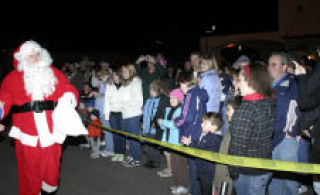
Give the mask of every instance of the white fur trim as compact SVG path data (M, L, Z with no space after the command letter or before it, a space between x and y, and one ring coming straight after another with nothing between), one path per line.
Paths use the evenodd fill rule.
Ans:
M66 137L66 134L62 133L63 132L55 131L54 129L53 135L52 133L53 138L56 143L61 144L63 143Z
M41 147L47 147L55 143L49 130L49 129L46 116L46 112L44 111L41 113L32 113L34 114L34 118L36 126L36 130L37 129L40 142Z
M58 186L52 186L43 181L42 182L42 190L43 190L49 193L53 192L57 190Z
M66 94L65 92L61 98L59 98L59 102L65 102L63 103L70 102L73 107L76 107L77 106L77 102L74 94L70 92L66 92Z
M32 147L36 147L37 145L38 140L38 136L32 136L22 132L23 131L19 130L21 129L15 126L12 126L9 134L10 137L20 140L21 143L25 145L27 145Z

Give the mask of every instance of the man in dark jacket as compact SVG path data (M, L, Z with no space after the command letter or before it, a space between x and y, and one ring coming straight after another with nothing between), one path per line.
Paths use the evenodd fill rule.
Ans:
M311 138L311 156L310 161L313 163L320 163L320 158L319 154L320 150L320 93L320 64L318 63L310 74L306 74L306 68L300 65L294 61L295 65L295 74L297 78L298 82L298 86L299 92L298 101L299 107L304 114L299 123L303 134L306 136ZM315 177L313 184L315 193L320 195L320 186L319 177ZM318 56L320 56L320 45L317 50Z
M144 104L149 97L150 85L153 81L160 79L160 80L163 78L164 74L164 69L161 65L157 64L155 58L152 56L149 55L145 56L140 56L137 60L135 64L135 67L138 75L141 79L142 80L143 94L143 98ZM142 67L142 63L143 63L145 62L147 63L147 67Z
M288 62L287 54L283 52L273 52L269 58L268 71L273 80L272 85L276 95L275 128L273 135L273 144L272 159L277 160L298 162L298 143L296 139L298 132L298 119L300 112L297 105L298 93L297 83L292 75L286 73ZM299 183L297 181L294 174L287 174L281 173L277 174L276 171L269 186L269 194L298 194Z

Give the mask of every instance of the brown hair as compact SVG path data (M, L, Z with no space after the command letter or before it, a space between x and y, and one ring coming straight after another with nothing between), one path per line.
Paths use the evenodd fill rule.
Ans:
M255 61L249 65L249 75L247 75L243 69L240 72L240 74L244 75L245 80L247 81L249 86L253 88L256 92L261 94L267 97L272 97L273 92L272 87L272 80L268 72L266 64L260 61Z
M189 87L196 85L196 78L194 78L193 73L194 72L183 72L179 75L178 82L180 85L181 83L185 84Z
M122 82L124 86L126 86L130 84L133 79L136 75L136 71L135 67L131 64L126 64L128 65L123 65L121 68L122 71L124 68L128 70L129 72L129 78L127 79L123 79L123 82Z
M202 118L202 122L206 120L210 121L212 125L217 125L219 131L220 127L221 129L222 123L222 118L220 114L218 113L213 112L210 112L203 114Z
M169 90L163 82L159 80L157 80L153 81L150 85L150 89L154 90L158 95L164 95L168 97L169 97L170 90L169 92Z
M113 70L107 81L108 84L111 85L114 83L113 80L113 74L117 75L119 78L119 82L122 83L122 79L123 80L121 76L121 73L119 69L114 69L116 70Z

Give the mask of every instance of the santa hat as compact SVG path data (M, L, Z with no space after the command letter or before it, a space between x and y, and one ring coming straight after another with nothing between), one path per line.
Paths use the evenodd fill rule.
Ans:
M13 64L15 69L19 69L19 63L26 59L26 57L32 53L33 52L39 52L41 56L46 62L47 65L51 65L52 61L52 59L48 51L40 46L40 44L32 40L28 40L30 41L26 41L19 46L14 52L14 57Z
M181 103L184 99L184 95L181 89L179 88L175 89L170 92L170 97L172 97L177 98Z

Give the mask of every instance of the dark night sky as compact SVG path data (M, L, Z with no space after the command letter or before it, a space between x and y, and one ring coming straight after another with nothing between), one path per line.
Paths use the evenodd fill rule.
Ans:
M25 28L11 28L11 26L3 28L0 33L0 39L1 47L11 50L17 46L21 41L31 38L42 43L49 49L59 51L68 51L93 52L97 51L134 53L145 52L151 50L167 50L168 52L179 53L189 52L198 49L199 41L199 36L209 36L204 32L210 29L212 24L216 24L216 30L213 35L240 33L277 30L277 0L270 0L268 1L256 1L248 3L245 1L234 2L232 1L226 2L221 5L207 4L201 4L191 9L182 6L169 9L170 5L160 6L164 9L145 9L129 11L124 10L110 13L111 8L87 12L80 10L76 12L68 12L60 13L59 10L55 10L56 17L52 17L43 21L38 18ZM158 5L152 5L153 8ZM39 20L38 24L34 25Z

